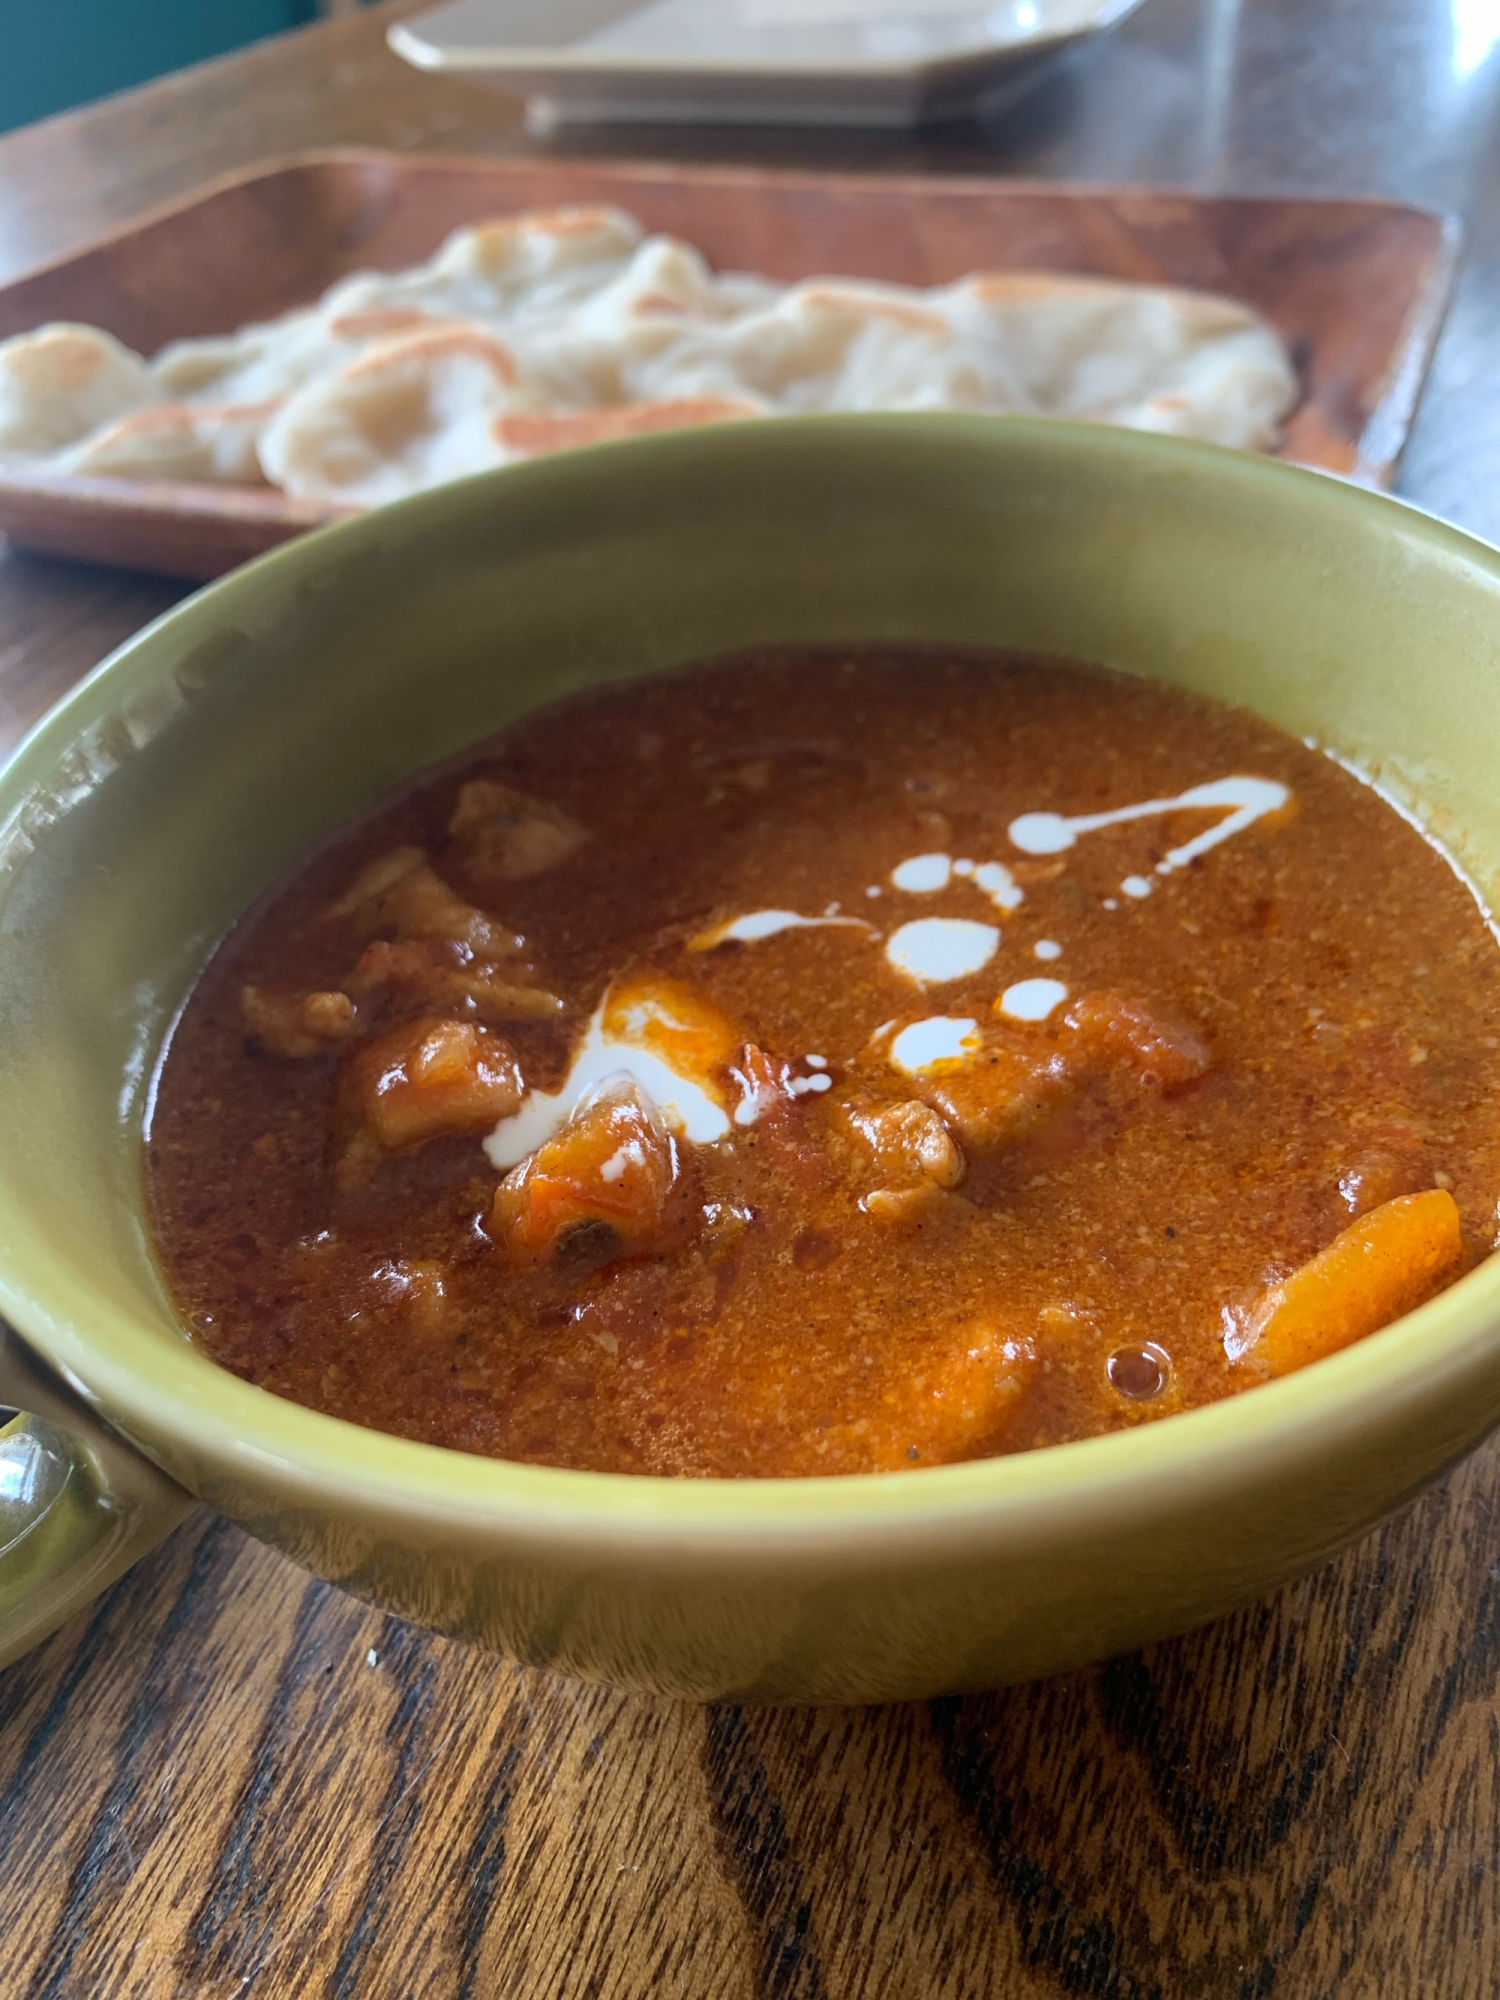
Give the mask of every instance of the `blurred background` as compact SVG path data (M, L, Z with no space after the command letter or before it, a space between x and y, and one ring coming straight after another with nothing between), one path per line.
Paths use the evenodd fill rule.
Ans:
M309 22L321 15L354 12L359 0L0 0L0 131L64 110Z

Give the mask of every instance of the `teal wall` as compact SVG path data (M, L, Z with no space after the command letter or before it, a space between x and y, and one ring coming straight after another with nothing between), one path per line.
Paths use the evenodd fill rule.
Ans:
M314 17L316 0L0 0L0 131L66 109L279 32Z

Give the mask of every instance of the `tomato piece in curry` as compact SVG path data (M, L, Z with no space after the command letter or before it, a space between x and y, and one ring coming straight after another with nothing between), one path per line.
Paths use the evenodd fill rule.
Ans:
M200 979L164 1053L146 1149L159 1258L191 1334L224 1365L276 1394L389 1433L512 1460L637 1473L738 1477L898 1471L1080 1439L1204 1404L1315 1361L1422 1303L1490 1250L1500 1195L1500 954L1476 897L1446 857L1358 776L1247 713L1164 684L1026 656L868 647L778 650L592 690L533 713L338 834L237 923Z

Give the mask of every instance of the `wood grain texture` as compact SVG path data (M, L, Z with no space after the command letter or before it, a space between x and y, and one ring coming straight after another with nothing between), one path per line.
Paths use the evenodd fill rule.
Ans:
M33 2000L254 1993L290 2000L453 2000L535 1994L553 2000L757 2000L1239 2000L1288 1995L1488 1997L1500 1979L1497 1760L1500 1588L1494 1560L1497 1452L1489 1448L1412 1512L1321 1576L1204 1633L1041 1686L905 1709L785 1712L695 1708L581 1688L471 1653L352 1602L203 1513L96 1607L0 1679L0 1992Z
M444 160L353 150L309 155L235 178L0 289L0 339L53 320L93 322L147 355L177 337L231 332L305 304L351 270L407 268L430 255L453 228L503 214L567 204L612 203L698 246L718 269L753 269L789 281L829 272L921 286L951 282L977 269L1042 270L1221 292L1254 306L1277 330L1299 367L1302 399L1285 426L1282 454L1376 485L1391 479L1450 294L1457 248L1457 227L1430 212L1385 202L1243 199L943 177L861 176L540 160ZM275 492L0 468L0 528L23 546L187 577L212 578L338 512Z
M1489 2000L1500 1988L1500 1449L1490 1445L1382 1534L1276 1599L1204 1632L1048 1685L910 1709L848 1713L704 1711L588 1691L466 1652L358 1605L203 1514L32 1657L0 1675L0 1995L16 2000L758 2000ZM1500 487L1493 362L1500 265L1500 129L1480 71L1453 117L1450 0L1362 0L1357 8L1301 10L1295 0L1153 0L1111 44L1046 76L1001 127L901 141L857 135L641 133L641 151L825 167L953 168L1387 192L1471 209L1477 249L1418 433L1413 496L1485 523ZM0 140L0 276L14 275L218 174L310 144L508 152L523 142L504 100L413 77L383 51L379 8ZM170 582L0 553L0 747L9 743L83 671L180 593ZM577 133L567 157L618 150L619 140Z

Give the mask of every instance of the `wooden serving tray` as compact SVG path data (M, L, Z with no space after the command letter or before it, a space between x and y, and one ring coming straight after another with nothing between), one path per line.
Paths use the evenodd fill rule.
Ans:
M755 270L785 280L826 273L927 285L950 281L977 267L1046 269L1216 290L1252 304L1282 333L1301 371L1304 397L1287 426L1281 454L1373 484L1389 482L1405 439L1453 283L1460 231L1450 216L1380 200L1255 198L944 177L852 176L545 159L477 160L341 150L306 153L224 180L0 289L0 339L56 318L96 323L147 355L172 338L226 332L311 300L339 276L361 268L397 269L424 260L453 227L505 212L577 202L613 202L697 245L717 267ZM21 546L189 578L208 578L330 518L339 510L291 500L276 491L9 471L0 472L0 528Z

